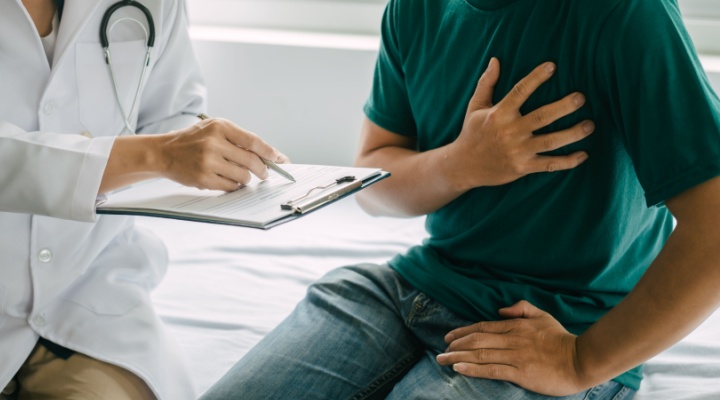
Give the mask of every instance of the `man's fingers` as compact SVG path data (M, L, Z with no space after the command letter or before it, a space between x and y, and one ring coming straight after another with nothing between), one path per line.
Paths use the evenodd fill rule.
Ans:
M533 136L529 141L530 150L535 154L552 151L582 140L594 132L595 128L595 124L591 121L587 120L580 123L571 128L561 131L552 133Z
M587 153L583 152L577 152L567 156L538 156L529 162L527 174L543 172L553 172L572 169L577 167L588 159Z
M504 333L509 332L512 328L510 321L487 321L456 329L448 333L445 337L445 342L448 344L460 338L477 333Z
M539 318L548 315L548 314L531 303L525 300L522 300L509 307L506 307L499 310L499 314L505 318L524 319L535 318Z
M500 64L497 58L492 57L488 67L479 80L473 96L468 106L468 112L490 108L493 106L492 101L495 87L498 81L500 74Z
M525 127L531 131L535 131L544 127L568 115L573 113L582 107L586 101L586 97L581 93L573 93L558 101L547 105L527 114L523 118Z
M500 105L508 107L514 110L519 110L521 107L527 100L539 87L553 76L556 70L556 67L554 63L549 62L539 66L514 86L510 93L500 102Z
M440 354L436 357L436 361L441 365L451 365L459 363L488 364L510 364L513 360L513 350L495 349L481 348L465 351L457 351Z
M520 371L515 366L496 364L482 365L470 363L458 363L453 365L453 369L457 372L463 375L475 378L480 378L492 380L499 380L511 382L515 382L516 381Z
M469 350L485 348L486 349L507 349L511 348L513 343L511 338L507 335L503 334L487 333L475 333L460 338L451 342L445 352L469 351Z

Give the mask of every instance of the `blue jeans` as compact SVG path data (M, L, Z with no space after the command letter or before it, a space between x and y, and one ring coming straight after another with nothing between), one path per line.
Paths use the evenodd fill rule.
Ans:
M530 392L508 382L470 378L457 374L449 367L440 366L434 358L447 347L443 339L449 330L477 322L464 320L414 288L389 267L368 264L341 268L330 272L309 288L306 298L298 305L291 315L261 341L218 382L202 396L201 400L238 399L316 399L321 400L356 399L483 399L492 400L549 399L549 397ZM586 392L563 399L603 399L624 400L633 398L635 391L611 380Z

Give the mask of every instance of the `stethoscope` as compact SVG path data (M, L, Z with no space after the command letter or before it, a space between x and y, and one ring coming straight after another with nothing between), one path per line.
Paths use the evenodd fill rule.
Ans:
M100 28L100 41L103 48L105 60L109 70L115 96L117 102L121 112L124 124L123 131L119 134L135 134L130 118L132 118L140 96L140 92L146 72L150 63L151 51L154 45L155 33L154 20L149 10L142 4L134 0L122 0L110 6L103 16ZM117 23L123 21L132 21L140 25L145 34L147 40L145 60L134 98L129 113L127 113L120 98L117 84L112 64L110 48L108 39L108 24L111 17L116 10L128 6L138 8L145 15L148 25L148 29L136 19L129 18L121 18L117 20L109 27L110 33Z

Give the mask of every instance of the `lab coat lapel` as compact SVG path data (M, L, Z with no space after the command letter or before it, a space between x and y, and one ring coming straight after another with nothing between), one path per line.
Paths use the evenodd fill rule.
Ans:
M66 0L58 34L56 48L53 59L54 59L53 66L58 65L65 57L74 43L76 38L88 22L92 14L100 5L105 3L104 1L88 0ZM99 26L98 28L98 36L99 34Z
M42 74L46 76L49 72L49 68L41 40L38 35L37 30L31 18L20 0L15 0L16 6L9 4L5 4L0 5L0 36L0 53L12 54L12 51L29 58L22 60L28 63L28 68L38 66L43 69ZM35 49L34 54L30 55L29 50L31 48ZM3 7L18 7L15 10Z

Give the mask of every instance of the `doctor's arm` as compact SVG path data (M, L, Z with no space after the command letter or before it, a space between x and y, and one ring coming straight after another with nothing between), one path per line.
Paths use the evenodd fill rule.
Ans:
M523 387L540 393L559 396L578 392L613 378L651 358L680 340L700 325L720 304L720 189L720 177L699 185L667 201L666 205L677 220L677 226L662 250L637 285L623 301L580 336L576 337L568 333L548 314L523 301L499 312L510 320L495 322L484 322L450 332L446 338L450 348L437 358L441 365L454 365L457 372L470 376L510 381Z
M100 185L99 195L140 181L159 177L168 178L184 185L205 189L232 191L237 189L239 185L249 182L252 173L262 179L266 178L268 174L267 168L259 157L278 162L286 162L287 158L254 134L245 130L226 120L218 119L208 119L181 130L164 134L152 135L123 136L115 139Z
M156 54L157 60L145 87L139 109L137 131L142 135L117 137L113 145L99 190L99 195L143 180L160 177L168 178L184 185L207 189L231 191L250 180L250 173L265 179L269 173L259 157L278 162L286 162L287 158L255 135L228 121L216 119L199 122L197 115L206 111L205 88L202 76L189 35L186 12L183 2L173 2L174 6L167 8L164 20L168 22L162 40L157 41L163 44Z
M424 152L416 151L416 139L393 133L366 119L363 125L360 150L355 163L360 166L379 167L391 172L391 178L358 193L357 198L360 205L371 214L403 217L423 215L436 211L469 190L477 187L502 185L516 180L531 173L546 172L575 168L587 159L587 153L578 152L565 156L541 156L537 154L554 150L585 138L594 131L594 123L585 121L569 129L536 137L533 132L581 108L586 100L581 93L574 93L554 103L545 106L523 116L519 110L534 91L553 76L556 68L552 63L543 64L518 83L506 97L496 105L492 104L493 92L500 75L500 62L493 58L488 68L479 80L474 94L468 106L462 130L458 138L448 145Z

